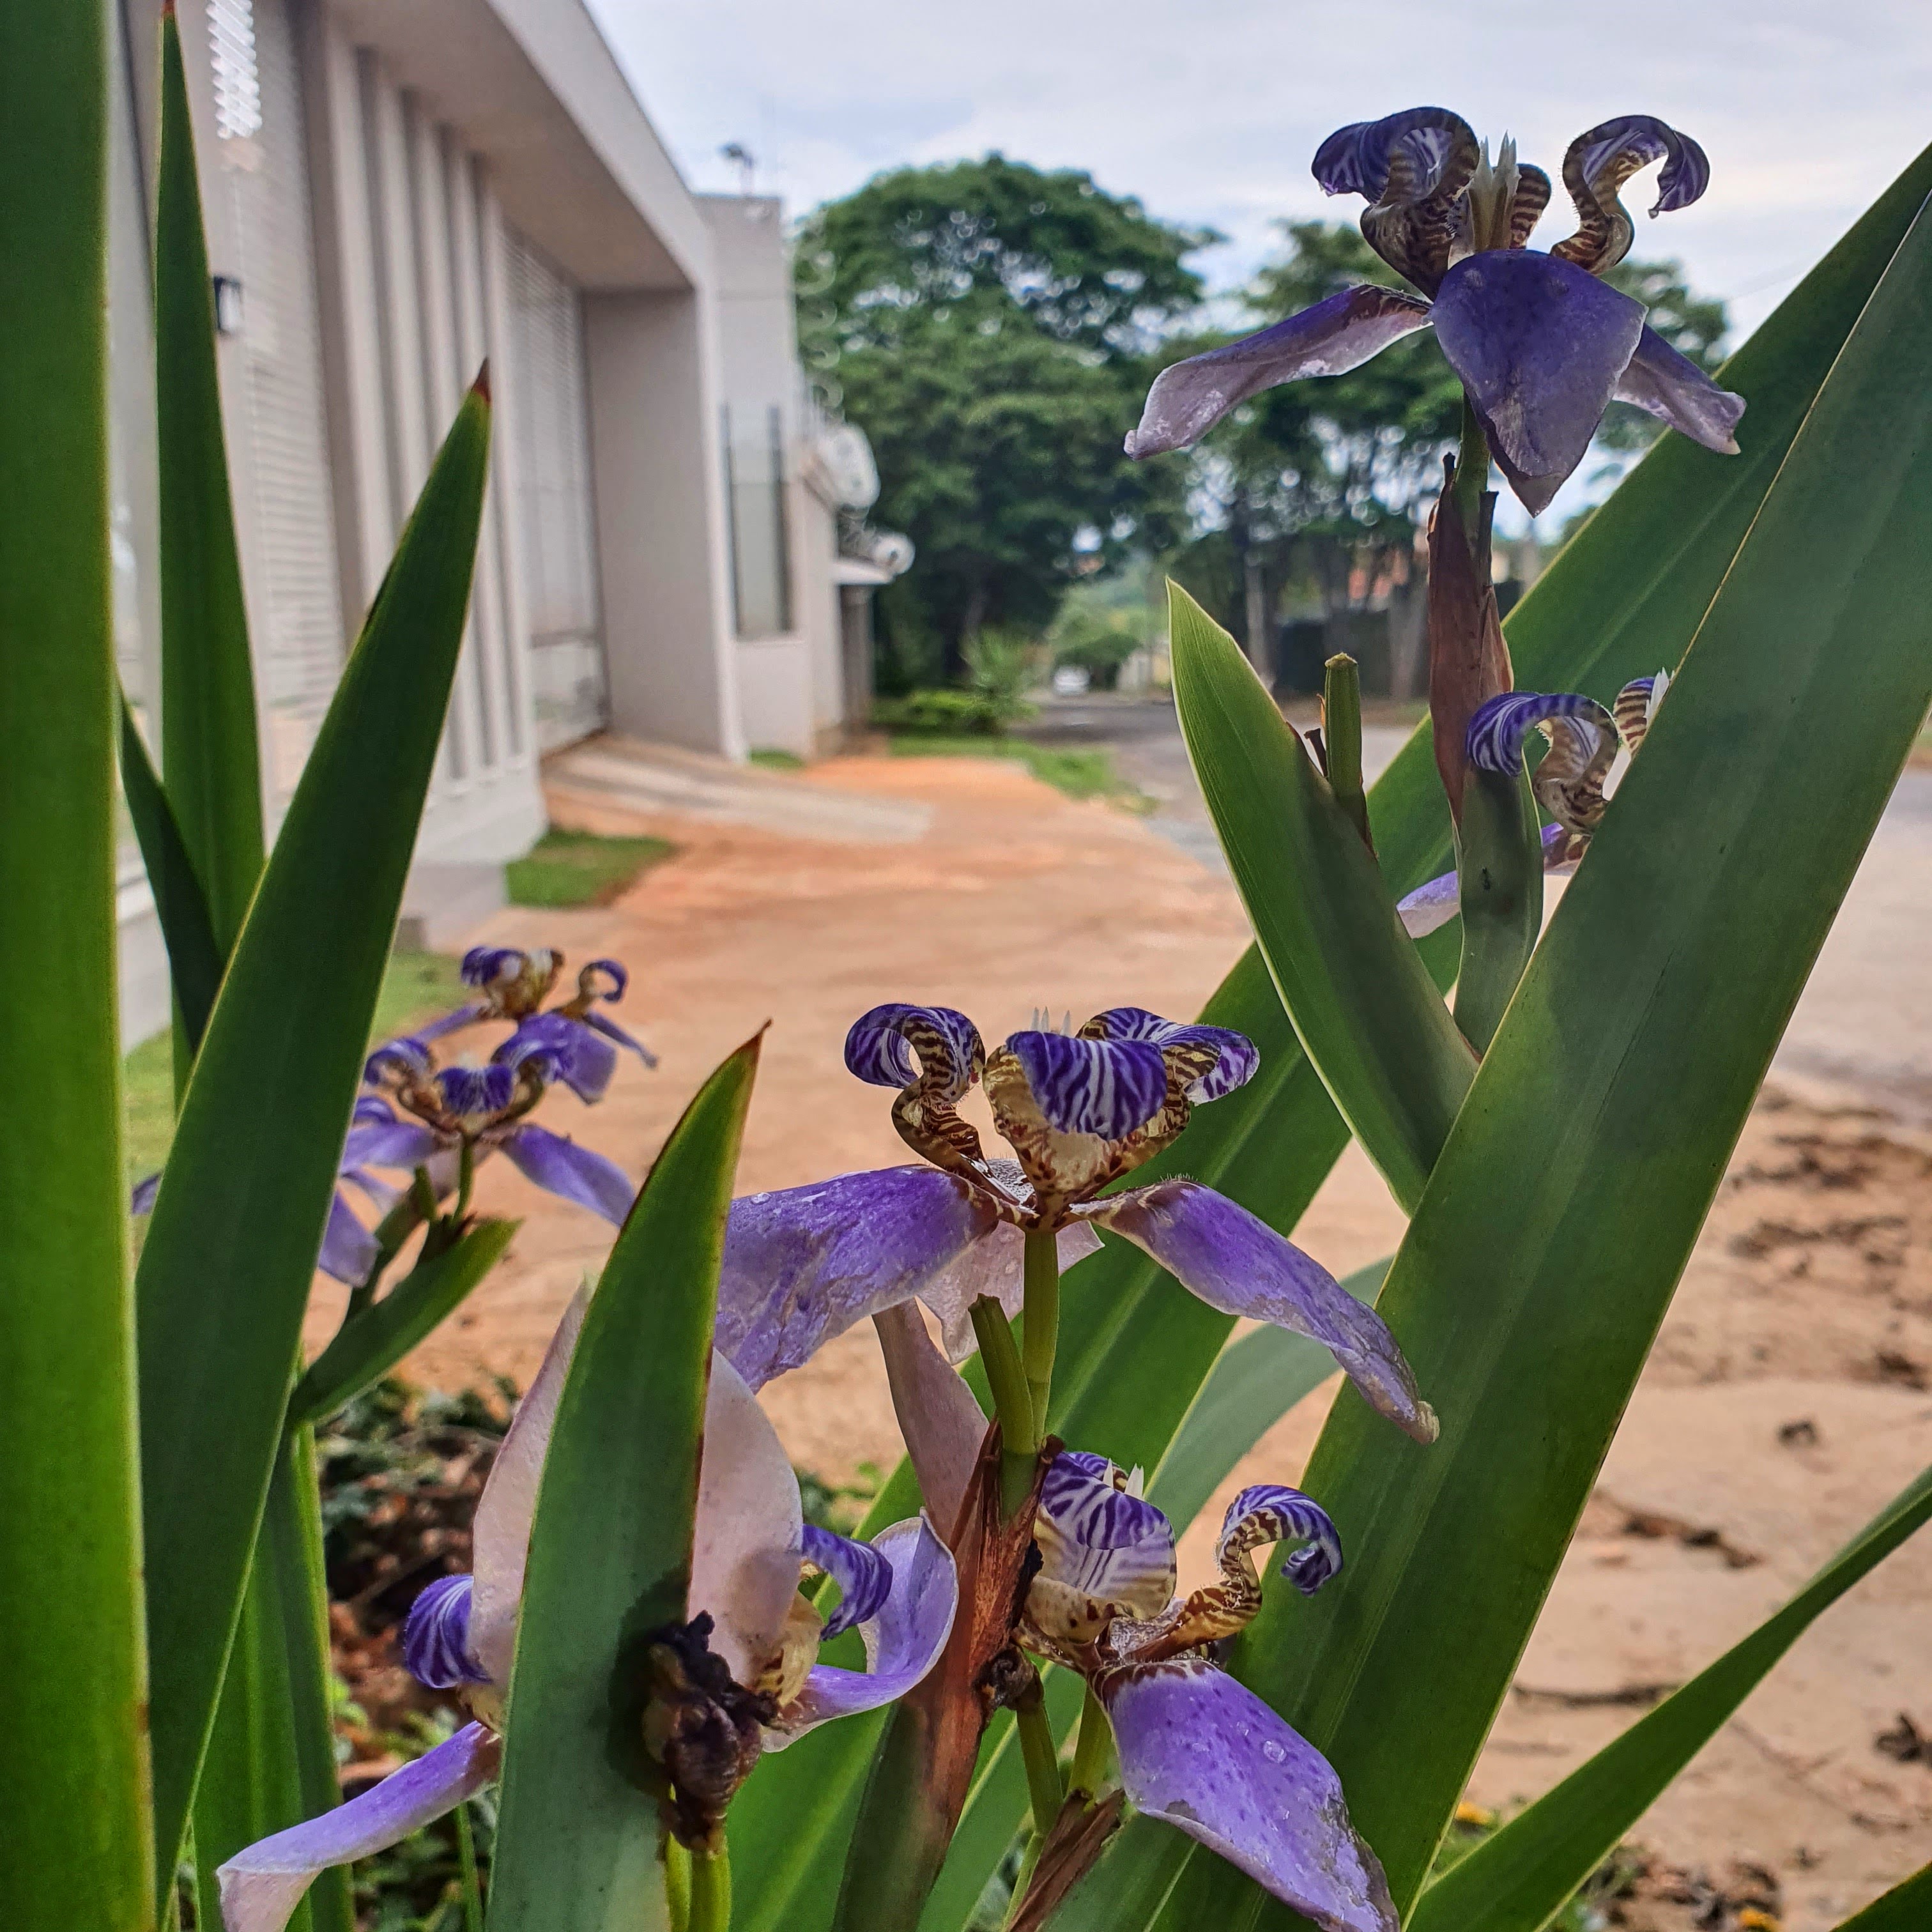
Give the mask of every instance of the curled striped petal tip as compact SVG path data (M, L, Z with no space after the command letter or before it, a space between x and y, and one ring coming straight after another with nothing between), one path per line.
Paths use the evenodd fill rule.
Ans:
M1130 1663L1104 1672L1094 1686L1113 1723L1124 1786L1136 1810L1162 1818L1216 1852L1326 1932L1396 1932L1399 1922L1381 1864L1352 1828L1340 1780L1327 1760L1254 1694L1204 1658L1185 1656L1154 1663Z
M1617 196L1624 184L1643 168L1661 160L1657 199L1649 212L1652 217L1685 207L1703 195L1709 181L1708 159L1698 142L1653 116L1627 115L1604 122L1577 136L1565 154L1562 178L1577 210L1579 231L1551 251L1600 274L1624 257L1634 238L1634 226Z
M386 1078L412 1082L427 1078L434 1066L433 1059L424 1040L416 1036L401 1036L382 1043L371 1052L364 1064L363 1081L368 1085L380 1085Z
M829 1640L876 1617L892 1590L893 1578L891 1563L876 1545L859 1542L809 1523L802 1526L802 1546L803 1559L838 1582L842 1596L840 1604L824 1626L823 1636Z
M1576 693L1542 693L1524 691L1504 693L1485 701L1472 716L1466 738L1469 763L1480 769L1507 776L1520 770L1528 733L1559 719L1571 721L1576 729L1588 734L1592 745L1614 741L1616 724L1610 712L1594 699Z
M935 1097L950 1102L963 1097L984 1070L984 1047L977 1029L965 1015L950 1008L888 1004L872 1008L854 1022L848 1034L844 1054L848 1071L870 1084L903 1089L922 1078L932 1084Z
M1078 1452L1062 1452L1044 1476L1034 1529L1042 1564L1028 1592L1027 1618L1036 1630L1054 1641L1090 1642L1116 1616L1146 1622L1164 1611L1173 1596L1177 1572L1174 1530L1164 1514L1133 1492L1126 1473L1103 1458Z
M1161 1049L1164 1057L1188 1072L1202 1068L1185 1089L1187 1099L1197 1106L1218 1099L1245 1084L1259 1069L1259 1053L1249 1037L1232 1029L1171 1021L1138 1007L1119 1007L1096 1015L1081 1030L1083 1035L1105 1040L1148 1041Z
M431 1688L446 1689L488 1681L486 1672L472 1656L468 1642L474 1579L466 1573L439 1577L420 1593L410 1608L404 1627L402 1646L405 1668L420 1682Z
M471 949L464 956L459 970L463 982L488 994L492 1010L508 1017L520 1018L535 1011L554 984L564 963L563 954L554 950L480 946Z
M620 961L606 957L590 961L580 971L578 978L579 996L614 1003L622 1000L627 992L629 976L628 968Z
M1042 1031L1025 1031L1010 1035L1004 1046L1017 1064L1040 1114L1056 1132L1094 1136L1103 1141L1118 1141L1154 1119L1166 1104L1168 1066L1160 1047L1149 1040L1097 1039Z
M1327 193L1359 193L1371 202L1360 219L1362 233L1378 255L1418 287L1434 293L1467 225L1466 193L1483 160L1483 152L1467 122L1444 108L1423 106L1339 130L1323 143L1316 158L1313 172Z
M1312 1595L1343 1567L1339 1533L1326 1512L1305 1493L1282 1484L1259 1484L1244 1490L1228 1507L1217 1546L1216 1561L1224 1569L1233 1551L1282 1544L1300 1544L1284 1561L1281 1572L1304 1595Z
M1657 673L1631 680L1619 691L1611 707L1617 728L1627 750L1634 756L1643 742L1666 694L1670 681L1667 671L1660 669Z

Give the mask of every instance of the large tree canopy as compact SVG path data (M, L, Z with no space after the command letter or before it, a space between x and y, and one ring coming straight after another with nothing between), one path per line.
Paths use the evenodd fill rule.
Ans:
M1044 624L1078 572L1132 548L1164 548L1176 532L1184 480L1174 466L1133 466L1120 453L1168 328L1199 302L1202 284L1184 259L1214 236L1154 220L1134 199L1108 195L1082 172L1042 172L993 154L982 160L890 172L806 218L796 248L801 334L807 357L872 442L882 478L879 518L914 538L920 562L886 599L886 619L901 650L955 669L963 643L984 623Z

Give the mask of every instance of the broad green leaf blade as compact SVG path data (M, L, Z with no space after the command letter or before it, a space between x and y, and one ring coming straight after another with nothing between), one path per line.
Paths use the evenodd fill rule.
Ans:
M1928 1865L1841 1924L1838 1932L1921 1932L1932 1919L1932 1865Z
M219 1865L247 1845L333 1807L341 1799L334 1752L321 1533L310 1432L302 1429L285 1438L272 1478L266 1510L193 1810L197 1892L203 1924L222 1924L217 1874ZM294 1932L356 1932L349 1870L332 1868L321 1872L289 1922Z
M1694 640L1667 701L1517 992L1389 1275L1381 1306L1443 1420L1441 1442L1413 1454L1346 1394L1331 1416L1306 1479L1339 1525L1350 1564L1318 1599L1289 1606L1276 1591L1238 1653L1249 1680L1336 1762L1358 1827L1382 1857L1398 1902L1413 1900L1502 1698L1788 1017L1932 700L1924 611L1932 602L1932 212L1916 220L1838 359Z
M247 621L232 510L217 371L212 293L178 24L171 7L162 20L160 153L154 230L157 454L162 478L158 533L162 637L161 760L166 787L223 956L231 950L261 874L263 853L257 717Z
M336 1412L363 1389L384 1375L455 1310L501 1258L521 1222L488 1219L470 1227L454 1246L412 1270L381 1299L346 1322L298 1382L288 1403L290 1425L314 1423Z
M122 789L140 848L168 955L171 983L190 1055L197 1048L222 977L225 956L216 943L206 898L172 810L123 694L120 705L120 768Z
M1192 766L1286 1011L1336 1106L1405 1208L1412 1211L1474 1072L1475 1061L1396 914L1388 889L1358 830L1234 640L1178 586L1170 586L1170 626L1176 706Z
M6 1738L0 1757L0 1895L10 1922L133 1932L151 1922L152 1858L147 1822L138 1522L117 1027L113 778L115 714L106 413L106 10L31 5L0 12L0 976L12 990L2 1064L11 1103L0 1112L0 1406L9 1434L0 1466L0 1600L6 1604Z
M1263 1327L1229 1344L1216 1362L1148 1486L1147 1497L1180 1531L1192 1523L1220 1485L1273 1424L1336 1370L1334 1358L1316 1342L1284 1330ZM1386 1258L1346 1277L1342 1285L1359 1299L1373 1306L1390 1263Z
M1505 623L1522 687L1613 692L1627 678L1676 661L1687 646L1828 372L1932 186L1932 148L1926 149L1726 364L1723 380L1750 398L1743 455L1718 458L1676 436L1665 436L1571 542ZM1405 891L1445 868L1450 856L1449 822L1424 724L1370 792L1371 817L1384 873L1394 891ZM1184 1922L1218 1923L1232 1911L1228 1868L1204 1852L1192 1858L1173 1907ZM1286 1121L1291 1112L1256 1092L1257 1082L1216 1109L1224 1118L1256 1111ZM1447 980L1437 948L1451 939L1453 926L1422 943L1440 984ZM1215 1003L1226 1002L1256 962L1252 951L1226 982ZM1123 1834L1172 1834L1156 1821L1134 1820ZM1114 1261L1111 1252L1084 1265L1098 1271ZM1246 1887L1245 1907L1252 1914L1258 1895Z
M136 1275L141 1382L169 1397L144 1409L142 1431L157 1844L170 1870L206 1740L297 1358L299 1329L458 657L487 471L488 398L472 392L439 455L316 740L232 958L188 1086Z
M1182 1879L1192 1849L1192 1841L1175 1828L1157 1820L1135 1818L1114 1835L1088 1879L1075 1889L1051 1921L1054 1932L1146 1932L1159 1924Z
M1539 1932L1815 1619L1932 1517L1932 1469L1911 1484L1790 1601L1724 1654L1461 1861L1422 1893L1409 1922L1409 1932Z
M490 1932L628 1932L667 1924L656 1806L645 1791L640 1669L643 1638L686 1617L700 1447L725 1218L759 1048L754 1037L712 1073L665 1144L612 1252L590 1306L559 1408L535 1520L516 1658L489 1905Z

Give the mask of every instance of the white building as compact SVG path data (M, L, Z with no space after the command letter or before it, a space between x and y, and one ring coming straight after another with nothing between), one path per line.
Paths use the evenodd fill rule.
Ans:
M782 211L771 200L694 195L686 188L580 0L179 0L211 256L223 326L219 352L233 494L261 704L263 780L272 818L289 798L355 632L462 392L487 356L496 406L493 464L469 628L410 892L432 926L454 930L500 895L500 868L542 832L542 755L600 730L737 759L763 746L812 755L862 715L869 667L868 597L908 559L860 520L877 487L862 436L815 412L799 368ZM149 722L159 685L148 214L156 138L153 14L126 0L112 229L118 639L124 680ZM124 1008L130 1039L165 1020L165 963L136 855L123 873Z

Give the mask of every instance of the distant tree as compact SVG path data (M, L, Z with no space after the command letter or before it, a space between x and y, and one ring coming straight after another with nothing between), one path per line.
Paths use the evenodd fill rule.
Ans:
M1042 172L994 153L978 160L892 172L806 218L796 250L801 338L808 362L872 442L881 477L879 520L913 536L919 562L884 601L886 623L901 646L924 646L950 675L958 675L966 642L989 622L1046 627L1070 583L1136 549L1166 548L1181 527L1183 478L1173 466L1132 466L1120 453L1169 328L1198 304L1202 286L1184 257L1216 237L1153 220L1136 200L1106 194L1084 172Z

